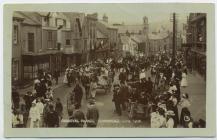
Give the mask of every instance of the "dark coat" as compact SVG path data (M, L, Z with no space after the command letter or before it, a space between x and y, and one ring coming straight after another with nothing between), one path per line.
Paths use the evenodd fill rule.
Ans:
M124 101L121 99L121 95L120 92L116 91L114 91L113 98L113 100L111 101L118 103L122 103Z
M85 117L84 113L80 110L75 110L75 112L74 112L72 117L71 120L71 121L68 125L68 127L83 127L84 125Z
M55 110L59 115L61 115L63 110L63 107L61 102L57 102L59 103L56 103Z
M81 89L80 85L76 85L74 89L75 97L75 102L80 103L82 99L83 94L82 87Z
M46 119L47 125L48 127L52 127L59 126L59 120L58 113L55 111L51 111L47 113L47 115Z
M87 126L90 127L96 127L98 122L99 116L99 112L95 105L90 105L88 108L86 116L87 122Z

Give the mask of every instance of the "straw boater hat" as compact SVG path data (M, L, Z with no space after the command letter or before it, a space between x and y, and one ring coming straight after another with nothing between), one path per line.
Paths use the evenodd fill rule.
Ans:
M175 115L174 111L170 110L169 109L166 113L167 116L175 116Z
M183 93L185 94L182 94L182 97L186 99L188 98L188 94L187 93Z
M36 100L35 100L31 103L34 104L36 105Z
M188 116L184 116L184 121L188 122L189 120L190 122L190 117Z
M33 82L36 84L40 83L40 81L41 80L37 79Z

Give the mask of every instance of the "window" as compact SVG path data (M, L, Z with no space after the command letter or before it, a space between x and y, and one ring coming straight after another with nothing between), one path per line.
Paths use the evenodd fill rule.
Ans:
M28 52L34 52L34 33L28 33Z
M53 35L52 31L48 31L47 42L48 40L47 44L48 42L47 47L49 49L50 49L54 47L53 42Z
M66 45L70 45L70 39L66 39Z
M65 36L66 42L65 43L66 45L70 45L72 43L70 42L71 36L71 32L67 31L69 32L65 32Z
M13 61L12 62L12 79L13 81L17 81L18 79L19 65L19 61L17 60Z
M16 44L18 43L18 26L16 25L14 25L13 32L13 43Z
M50 31L48 31L48 41L52 41L52 32Z

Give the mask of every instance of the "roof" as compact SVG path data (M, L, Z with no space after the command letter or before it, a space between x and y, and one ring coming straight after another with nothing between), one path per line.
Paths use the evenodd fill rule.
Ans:
M113 29L119 29L117 27L110 24L102 20L97 21L102 24L108 28Z
M96 33L96 38L108 38L106 35L101 32L102 31L97 30Z
M41 16L49 16L47 15L51 12L36 12Z
M146 42L147 41L147 37L143 35L132 35L131 38L138 43Z
M140 33L143 29L144 26L142 25L120 25L115 27L119 28L118 29L118 33L124 33L124 34L128 31L130 33Z
M84 13L72 12L63 12L61 13L67 17L67 18L71 20L76 20L74 19L79 18L82 26L85 16L85 14Z
M149 39L154 40L164 39L164 38L168 37L169 34L167 33L160 33L156 34L150 33L152 34L148 34Z
M131 37L125 36L120 36L121 43L123 44L127 44L129 42L130 38Z
M24 19L23 23L25 24L32 25L41 25L41 20L39 16L36 16L38 15L34 12L22 12L18 11L20 12L15 13L21 15Z
M24 19L25 17L19 13L18 12L14 12L13 15L14 18Z

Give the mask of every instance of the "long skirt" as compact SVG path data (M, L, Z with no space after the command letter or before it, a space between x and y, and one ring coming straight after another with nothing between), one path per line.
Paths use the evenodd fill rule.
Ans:
M190 112L188 108L184 107L185 108L182 108L180 116L180 125L184 126L184 116L185 116L189 114L190 114Z
M67 84L68 83L67 76L65 74L63 81L63 83Z
M176 128L179 122L178 110L177 106L174 106L173 109L175 116L173 117L174 123L174 127Z
M187 78L182 78L181 83L181 85L179 86L183 87L187 87L188 85Z
M91 93L92 98L95 98L96 92L96 90L92 90Z

